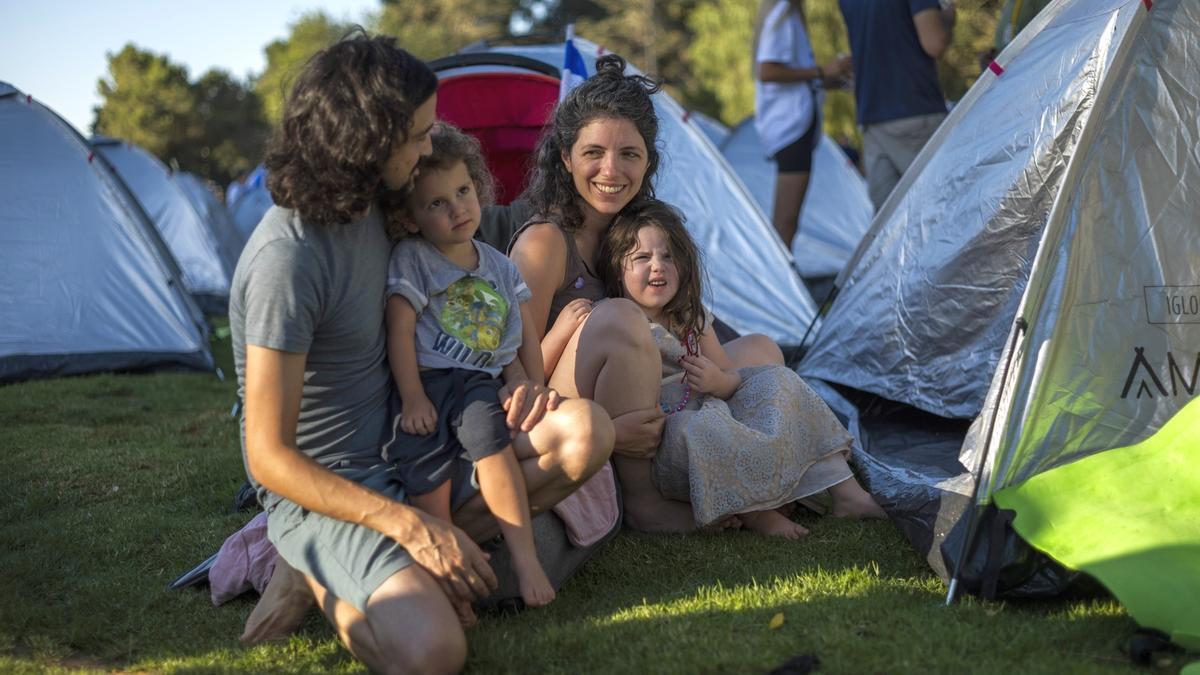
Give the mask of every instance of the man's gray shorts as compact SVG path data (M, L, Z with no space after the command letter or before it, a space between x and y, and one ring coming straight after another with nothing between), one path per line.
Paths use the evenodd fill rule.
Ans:
M313 579L335 596L365 613L368 599L388 578L414 563L412 557L393 540L374 530L305 510L289 500L281 499L268 509L268 537L283 558L293 567ZM388 464L381 463L366 469L341 474L395 501L407 501L398 475ZM456 509L479 492L473 474L455 482L460 488L452 497L452 507ZM464 470L472 470L466 463Z
M903 118L869 125L863 128L864 162L869 194L876 211L879 210L905 171L946 117L944 112Z

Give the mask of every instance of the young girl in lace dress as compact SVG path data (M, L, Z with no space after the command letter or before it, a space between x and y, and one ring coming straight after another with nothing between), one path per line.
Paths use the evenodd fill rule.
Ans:
M706 527L737 515L745 526L757 532L799 539L809 531L780 513L776 508L827 489L832 497L832 514L841 517L884 517L884 513L856 481L846 463L851 437L826 405L793 371L780 365L735 369L712 331L712 317L701 304L701 269L699 254L678 213L663 202L650 199L617 219L610 227L601 246L602 277L610 297L627 297L644 310L662 358L661 406L668 416L661 446L653 461L655 484L666 498L690 502L697 525Z

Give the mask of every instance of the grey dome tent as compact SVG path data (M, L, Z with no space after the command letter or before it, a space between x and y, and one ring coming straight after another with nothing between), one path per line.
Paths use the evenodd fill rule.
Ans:
M233 184L227 192L227 208L233 219L235 226L241 233L244 239L248 239L264 215L274 204L266 183L266 168L260 164L245 180Z
M225 242L224 246L233 252L234 267L247 239L237 227L229 211L199 176L186 172L177 172L173 174L173 179L188 197L203 221L218 239Z
M139 370L164 366L211 369L213 364L202 314L185 291L176 265L159 236L124 185L102 158L95 156L83 137L54 113L7 83L0 82L0 245L0 382L113 370Z
M825 134L821 134L814 152L811 176L799 220L798 234L791 244L792 255L801 274L806 280L835 277L850 259L862 238L870 228L874 209L868 194L865 181L837 144ZM747 118L733 128L719 148L764 211L769 213L773 207L776 174L775 163L767 157L754 127L753 118Z
M687 216L687 226L702 253L710 283L707 303L715 314L740 333L763 333L784 346L798 346L815 314L814 304L765 215L704 132L687 121L685 110L664 91L653 96L659 123L661 162L656 181L656 196L678 207ZM521 192L536 143L556 103L564 46L560 43L536 45L473 45L456 54L430 63L440 77L438 115L480 138L501 188L501 201L513 199ZM595 73L595 60L603 51L594 43L575 37L589 74ZM631 64L626 72L637 72Z
M1013 535L996 500L1070 468L1100 465L1120 450L1152 441L1196 397L1200 362L1200 151L1200 3L1184 0L1058 0L1044 10L997 58L954 110L893 191L838 281L840 291L798 372L833 384L825 390L834 408L851 419L861 444L855 454L872 491L937 572L966 590L1014 596L1058 592L1071 577ZM1200 517L1179 525L1172 518L1196 513L1195 464L1159 484L1139 529L1192 537L1180 550L1197 559ZM1086 485L1078 482L1059 491L1059 496L1080 495L1077 506L1117 514L1121 503L1088 503ZM1194 566L1186 581L1192 616L1200 595ZM1141 578L1155 579L1154 569L1142 568Z
M233 232L214 231L197 210L185 191L174 179L173 172L160 161L142 148L117 140L97 136L92 139L92 145L109 162L132 191L144 210L151 218L183 272L185 287L208 314L223 314L226 310L231 279L241 248Z

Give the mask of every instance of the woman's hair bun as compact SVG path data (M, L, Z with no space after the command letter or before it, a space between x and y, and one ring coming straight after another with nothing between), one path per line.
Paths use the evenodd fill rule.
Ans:
M596 76L614 77L619 78L624 76L624 72L626 65L625 59L617 54L613 53L609 53L604 55L597 59L595 66Z

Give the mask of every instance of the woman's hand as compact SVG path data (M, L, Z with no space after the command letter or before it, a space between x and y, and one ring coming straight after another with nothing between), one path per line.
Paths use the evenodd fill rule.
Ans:
M419 396L413 395L406 397L402 397L401 424L401 429L406 433L417 436L424 436L432 433L436 430L437 410L423 392Z
M499 393L502 408L507 412L506 422L514 435L519 432L528 432L541 420L547 410L555 410L561 398L557 391L543 385L524 380L505 383Z
M650 459L656 454L661 438L666 415L658 406L652 408L636 410L612 418L615 431L615 446L613 452L623 456L638 459Z
M711 360L702 355L687 355L680 361L685 372L685 379L694 391L712 395L722 399L727 399L741 383L741 376L734 370L724 370Z
M583 298L576 298L565 305L557 317L549 332L564 340L568 340L575 333L593 308L593 302Z
M852 73L853 64L852 57L848 55L841 55L833 60L819 66L819 70L823 76L822 81L824 85L828 87L841 86Z

